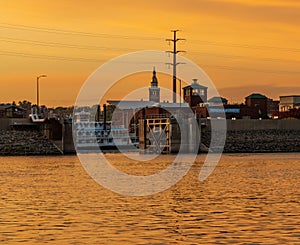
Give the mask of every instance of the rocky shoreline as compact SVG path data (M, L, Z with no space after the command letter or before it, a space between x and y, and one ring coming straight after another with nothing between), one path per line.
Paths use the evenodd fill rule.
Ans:
M38 155L62 155L62 152L49 140L48 140L46 136L42 135L42 133L37 130L0 130L0 156L15 156Z
M300 131L297 126L291 129L293 127L287 127L282 129L274 128L262 128L257 129L246 126L241 128L240 124L235 126L229 125L229 128L227 132L226 142L224 148L224 153L264 153L287 152L300 152ZM38 129L0 130L0 156L15 156L38 155L63 155L62 151ZM201 134L202 152L205 152L209 148L210 140L210 127L203 128Z
M265 130L231 130L227 131L226 142L224 148L224 153L264 153L287 152L300 152L300 130L288 130L270 129ZM207 147L209 147L210 141L210 131L206 131L202 133L202 143Z

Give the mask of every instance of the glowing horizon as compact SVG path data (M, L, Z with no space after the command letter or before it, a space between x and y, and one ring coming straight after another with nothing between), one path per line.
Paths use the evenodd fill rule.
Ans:
M169 50L173 48L164 40L172 37L171 29L179 29L178 36L187 40L178 43L178 49L188 51L182 55L192 60L205 70L217 87L221 96L226 98L231 102L243 102L245 96L254 92L262 93L271 98L278 99L280 95L300 94L300 73L299 69L300 57L299 31L300 17L300 2L291 0L287 1L277 0L272 1L228 0L217 0L159 1L143 2L134 0L129 3L115 0L103 4L98 1L89 1L89 3L77 3L67 0L51 2L47 1L23 0L10 1L4 0L2 4L0 21L1 37L0 35L1 85L0 102L11 102L25 99L35 103L36 99L36 76L47 73L47 78L42 79L40 85L40 103L50 106L73 105L81 86L92 72L105 62L120 55L140 50ZM130 86L142 79L148 83L152 77L136 76ZM115 93L116 97L122 98L127 88L121 86ZM170 87L166 79L162 78L162 85Z

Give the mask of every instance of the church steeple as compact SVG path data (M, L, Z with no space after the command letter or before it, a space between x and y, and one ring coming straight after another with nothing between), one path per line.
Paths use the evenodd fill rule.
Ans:
M158 87L158 81L156 75L155 67L153 67L153 74L151 83L151 87Z
M158 86L158 81L156 75L155 66L153 69L153 74L151 82L151 87L149 87L149 101L151 101L159 103L160 101L160 88Z

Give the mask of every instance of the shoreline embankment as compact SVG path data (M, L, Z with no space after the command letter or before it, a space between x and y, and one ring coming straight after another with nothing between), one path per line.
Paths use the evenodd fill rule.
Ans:
M30 130L0 130L0 156L18 156L39 155L62 155L62 152L45 136L41 132L37 130L32 129Z
M226 141L223 153L269 153L300 152L300 120L250 120L243 119L239 120L227 120L227 132ZM38 155L51 155L76 154L74 147L72 137L72 123L66 122L59 127L49 124L45 124L41 126L33 127L27 127L29 122L20 120L15 121L7 120L0 120L0 156L15 156ZM206 126L201 128L201 142L207 149L210 143L211 125L209 120L206 120ZM23 127L11 127L16 124L26 125ZM56 132L60 133L58 138Z
M300 120L253 120L227 120L227 130L226 141L223 153L265 153L288 152L300 152ZM202 143L207 147L209 147L211 128L209 122L206 127L202 129Z

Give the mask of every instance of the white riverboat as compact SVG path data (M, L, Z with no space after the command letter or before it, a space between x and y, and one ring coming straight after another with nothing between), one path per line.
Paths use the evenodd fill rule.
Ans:
M90 121L90 113L82 111L75 114L74 129L74 141L76 148L77 152L95 152L99 150L102 152L134 151L137 151L138 142L135 136L129 133L126 127L113 125L112 121L102 122Z

